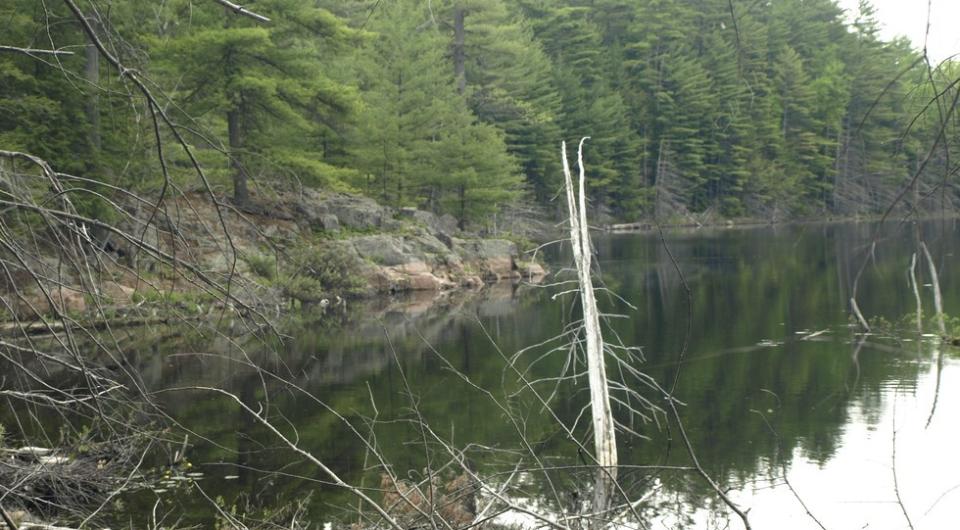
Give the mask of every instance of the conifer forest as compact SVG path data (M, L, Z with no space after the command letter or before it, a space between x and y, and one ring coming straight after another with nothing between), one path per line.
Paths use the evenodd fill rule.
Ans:
M148 103L130 99L129 71L146 80L163 110L207 169L210 182L242 203L277 186L300 185L362 193L391 206L414 206L455 216L461 223L481 222L498 208L518 201L546 205L562 189L557 151L560 140L591 136L585 162L591 169L588 196L599 213L624 222L657 216L664 221L707 210L723 216L774 219L880 214L919 167L926 172L918 194L941 209L956 202L954 168L943 148L927 155L932 142L950 143L956 128L939 129L944 120L952 122L958 72L954 62L930 65L909 40L882 41L868 1L851 23L832 0L733 2L726 0L522 0L260 1L248 6L264 20L236 13L219 1L169 1L146 6L131 1L94 2L79 8L123 71L101 58L68 8L56 2L7 0L2 7L4 51L0 55L0 146L37 155L62 171L90 179L84 183L148 190L162 186ZM166 162L173 181L193 171L186 156L170 148ZM94 194L81 205L93 217L101 210ZM12 47L41 51L17 53Z

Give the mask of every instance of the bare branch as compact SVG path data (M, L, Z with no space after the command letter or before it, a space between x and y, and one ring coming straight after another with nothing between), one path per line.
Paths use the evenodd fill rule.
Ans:
M0 45L0 52L21 53L29 56L40 55L74 55L74 52L63 50L50 50L44 49L24 48L4 45Z
M376 502L359 489L342 480L335 472L311 453L303 449L294 441L283 434L270 422L243 402L240 398L234 394L222 389L211 387L196 386L191 388L198 390L203 390L223 395L233 400L239 406L290 448L294 452L305 458L325 473L338 486L345 489L358 497L375 510L389 525L397 530L405 530L402 526Z
M897 436L896 413L896 402L897 396L895 392L894 399L894 404L892 418L893 425L892 430L891 467L891 471L893 479L893 485L896 501L901 510L905 520L910 530L914 530L914 526L901 496L900 491L897 471L896 450Z
M270 22L270 18L251 11L240 5L226 0L213 0L231 10L236 14L249 17L262 22Z

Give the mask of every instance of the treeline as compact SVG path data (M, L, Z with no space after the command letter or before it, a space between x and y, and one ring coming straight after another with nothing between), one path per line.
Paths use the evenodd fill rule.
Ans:
M279 186L297 184L364 193L394 206L412 205L454 215L463 223L478 222L503 205L529 200L547 205L559 189L558 142L591 136L585 155L593 207L618 219L673 218L695 212L786 218L803 215L876 213L889 205L917 170L928 172L907 205L935 195L945 205L956 199L948 148L957 131L940 123L955 120L958 68L950 63L932 71L907 41L883 42L870 4L863 2L858 19L849 25L833 0L513 0L257 0L243 6L270 21L243 15L215 0L174 0L152 5L120 0L78 2L108 52L147 77L180 136L196 149L210 183L245 206ZM0 46L69 52L53 55L7 49L0 52L0 148L33 153L65 171L92 179L83 185L98 190L78 200L90 215L105 215L96 182L145 191L162 189L161 159L176 186L196 175L185 153L171 147L173 131L152 127L152 110L114 66L102 60L70 10L54 1L8 0L0 9Z

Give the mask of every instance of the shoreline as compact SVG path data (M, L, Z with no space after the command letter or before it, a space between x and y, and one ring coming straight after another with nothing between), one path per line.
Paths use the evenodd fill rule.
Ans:
M509 231L491 234L459 230L454 220L412 207L392 209L363 196L309 191L302 195L262 198L257 212L225 211L223 225L233 248L226 247L223 233L197 231L182 243L192 254L193 264L206 276L231 287L228 294L205 288L130 243L122 244L108 239L103 242L102 276L93 284L78 277L47 287L46 294L33 285L4 292L7 314L0 316L0 335L12 332L41 333L62 324L57 315L78 319L95 328L119 321L158 322L186 318L194 319L221 312L280 315L337 305L348 301L387 300L401 293L470 294L501 284L538 283L548 274L541 254L527 250L546 240L564 240L561 224L521 215L511 219L511 226L537 225L530 234ZM599 234L655 234L658 229L689 232L786 226L877 223L882 216L837 217L766 220L754 218L687 220L659 225L653 220L605 224L593 228ZM220 211L204 197L194 195L181 198L185 228L217 226ZM914 222L959 219L959 215L947 214L910 218ZM40 272L54 262L41 257L36 264ZM147 242L157 246L167 243L162 234Z
M722 222L690 223L678 223L660 224L659 228L675 230L682 229L689 230L712 229L744 229L766 227L817 225L877 223L881 221L882 216L860 216L856 217L839 217L817 218L809 217L786 220L772 221L767 221L751 218L728 219ZM619 234L638 233L651 233L657 231L659 225L653 221L640 221L629 223L610 223L595 229L602 232ZM929 215L911 218L909 222L920 222L956 220L960 219L960 213L955 214ZM904 222L904 219L890 216L883 222L888 223L893 221Z

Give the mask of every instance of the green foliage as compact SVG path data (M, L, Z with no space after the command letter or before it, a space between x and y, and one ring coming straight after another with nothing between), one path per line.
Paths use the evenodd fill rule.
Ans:
M949 339L953 345L960 345L960 320L960 316L956 316L944 315L944 322L947 333L945 339Z
M131 297L131 301L136 304L142 303L157 306L164 309L175 308L185 311L190 314L201 314L213 304L219 301L214 295L202 292L187 292L150 289L145 289L136 292Z
M316 303L325 298L354 295L362 291L364 283L355 273L356 264L338 244L308 246L301 248L294 253L289 264L277 280L279 286L288 298L299 301Z
M243 202L248 179L254 183L254 200L280 182L366 194L395 206L412 205L456 216L462 224L482 224L500 205L524 199L548 203L559 189L558 143L590 136L585 158L592 207L627 220L653 215L679 219L691 212L716 211L727 217L876 213L885 207L924 158L946 106L927 104L959 75L955 63L947 62L929 80L918 66L919 54L904 41L881 42L872 10L865 1L858 19L849 24L833 0L786 0L746 6L721 0L455 0L337 1L257 0L244 5L271 18L268 24L235 14L216 4L174 0L146 12L130 1L113 2L96 26L126 66L143 73L198 158L214 188ZM71 13L62 6L12 0L0 7L0 44L75 51L54 59L0 51L0 149L28 151L51 162L58 170L137 191L156 192L163 184L149 109L125 79L103 60L91 72L84 49L89 42ZM83 214L111 221L110 189L85 184L67 192ZM192 165L182 151L166 148L163 160L178 187L198 186ZM927 162L928 171L949 176L949 153L944 149ZM160 142L169 146L172 133L162 129Z
M276 0L257 3L256 9L271 17L272 23L263 25L247 18L230 15L214 3L195 6L190 2L173 2L164 7L171 20L162 33L148 40L156 53L156 64L164 78L176 80L174 95L189 116L209 116L208 125L220 130L219 137L227 139L235 187L248 176L279 167L296 172L303 180L323 184L335 182L338 176L323 160L322 144L324 138L336 133L330 122L341 122L358 105L354 91L325 74L330 52L343 48L354 39L353 33L336 17L325 10L292 0Z
M80 70L83 65L82 55L64 56L60 63L42 62L22 54L0 52L0 149L30 152L56 164L59 169L66 172L81 173L96 160L96 152L92 157L84 111L84 99L86 91L77 87L74 81L60 70L60 65L67 72ZM4 2L0 9L0 44L24 47L49 48L50 43L41 36L41 29L49 18L58 18L63 15L60 6L53 7L48 13L45 6L25 1ZM63 25L57 33L57 45L66 46L80 44L84 40L75 26Z
M453 68L445 61L446 35L429 27L429 13L419 2L399 1L382 7L367 26L376 36L366 49L357 50L353 63L355 75L361 87L364 106L346 144L349 164L360 169L363 177L357 185L386 203L399 207L414 202L438 213L452 213L463 223L482 219L499 205L518 196L521 182L516 160L508 152L503 133L494 126L479 122L454 84Z
M275 280L277 273L277 265L275 257L263 254L250 254L243 258L252 273L258 277L267 280Z

